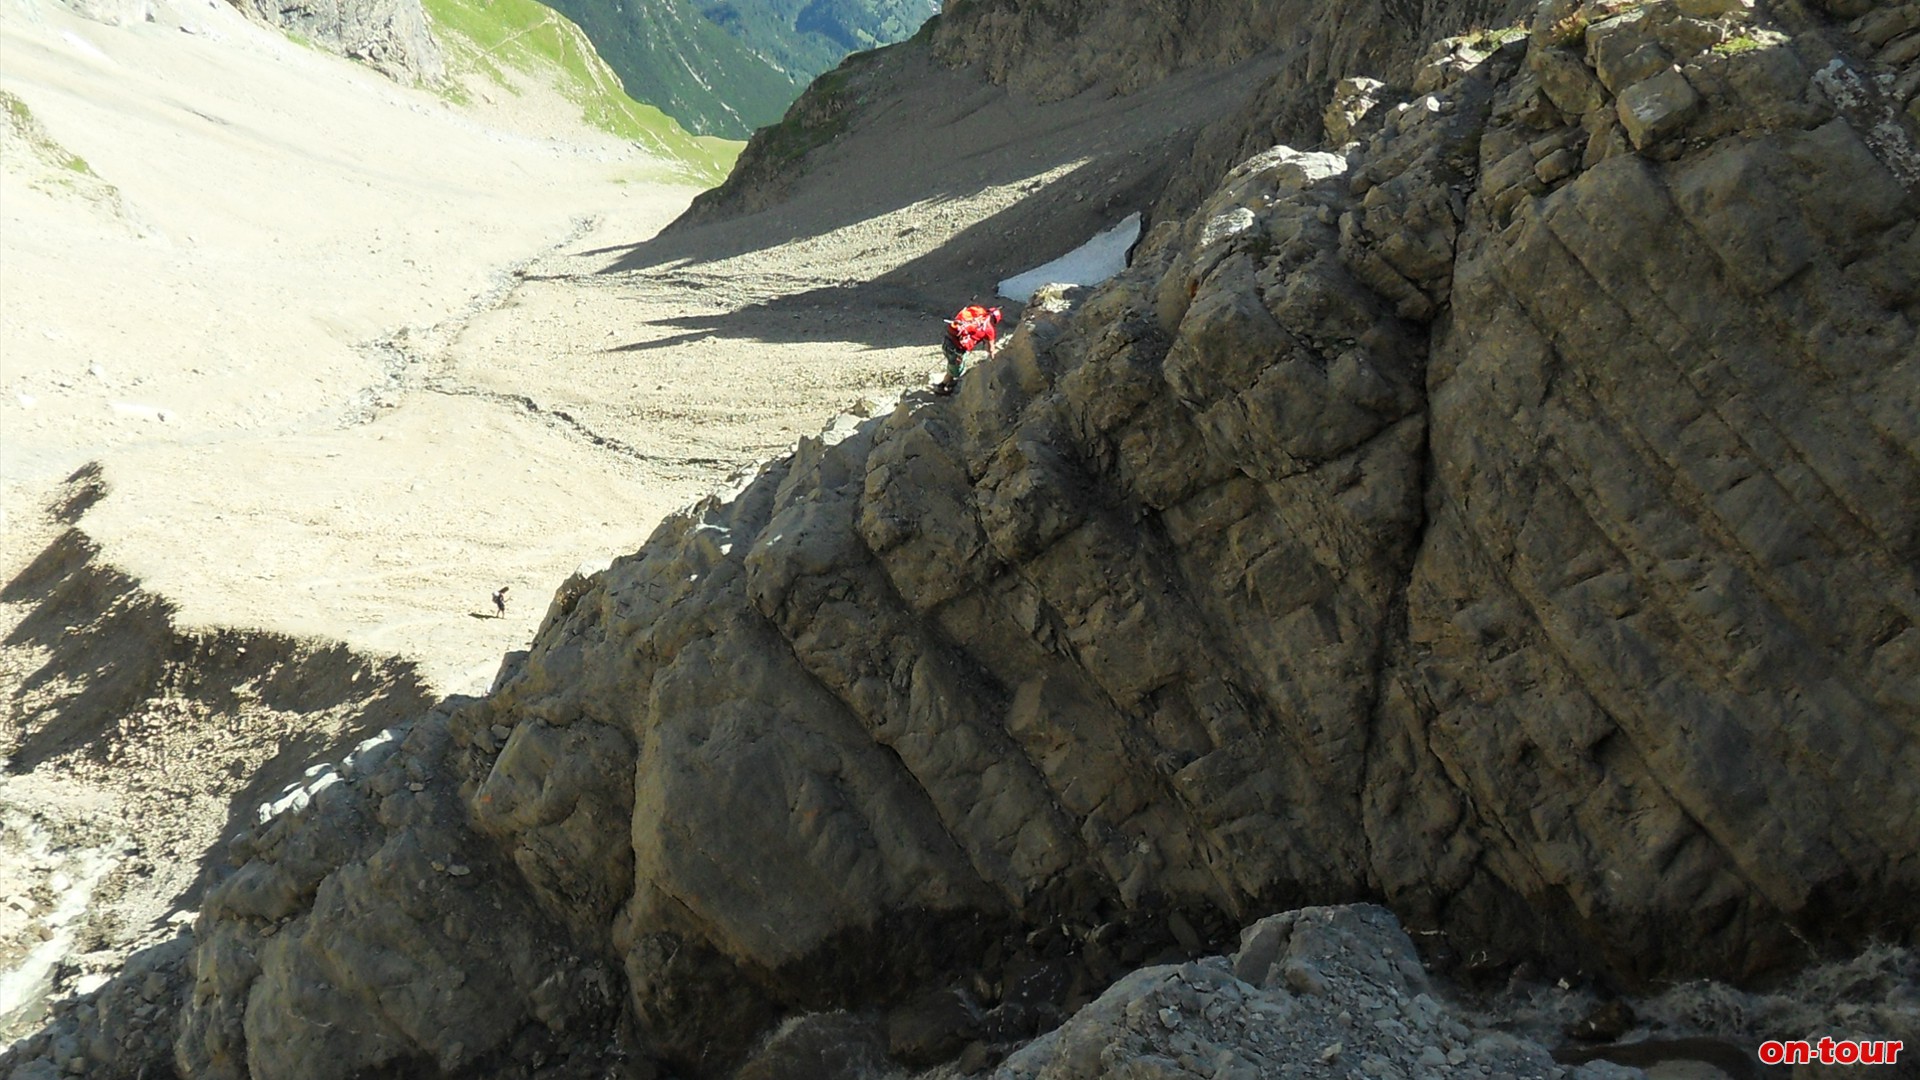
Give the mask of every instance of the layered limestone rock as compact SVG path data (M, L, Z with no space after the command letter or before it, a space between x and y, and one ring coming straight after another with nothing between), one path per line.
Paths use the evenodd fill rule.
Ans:
M1264 913L1303 903L1382 897L1449 966L1531 957L1588 964L1623 978L1708 973L1739 977L1807 962L1826 947L1909 934L1920 869L1920 580L1920 254L1912 102L1920 71L1879 7L1760 11L1699 0L1548 2L1525 32L1479 34L1437 45L1398 105L1344 110L1345 152L1264 151L1232 171L1191 219L1158 223L1128 272L1066 313L1036 311L956 395L847 419L719 497L668 520L640 552L561 590L530 652L507 665L493 694L422 719L398 747L247 840L203 913L176 1059L184 1076L573 1075L654 1058L694 1074L725 1071L785 1014L886 1005L898 1061L938 1060L976 1030L1003 1040L1048 1026L1140 962L1203 950ZM974 1007L960 1036L925 1019L962 990Z

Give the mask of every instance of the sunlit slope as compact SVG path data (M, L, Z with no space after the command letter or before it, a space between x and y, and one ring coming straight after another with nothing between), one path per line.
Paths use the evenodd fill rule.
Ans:
M554 0L555 6L581 25L632 96L656 105L691 130L742 138L759 127L778 122L796 96L817 76L834 68L847 54L900 41L912 35L938 8L933 0Z
M670 170L698 183L713 184L723 179L740 149L740 143L714 137L692 135L658 108L633 100L578 26L565 16L535 0L425 0L426 10L448 54L448 85L455 96L466 96L476 74L510 93L520 93L517 76L550 85L580 107L582 119L590 125L630 140L657 156Z

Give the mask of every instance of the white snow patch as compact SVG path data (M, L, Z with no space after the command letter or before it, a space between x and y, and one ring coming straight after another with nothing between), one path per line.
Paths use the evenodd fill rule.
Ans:
M1101 232L1077 249L1046 264L1000 282L998 286L998 295L1022 303L1028 302L1036 290L1047 284L1090 286L1106 281L1125 268L1127 252L1140 237L1142 216L1136 211L1114 226Z

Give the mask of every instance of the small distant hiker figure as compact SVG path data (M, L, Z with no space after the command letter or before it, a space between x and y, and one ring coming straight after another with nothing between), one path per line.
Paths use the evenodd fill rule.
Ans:
M492 594L492 600L496 610L496 617L505 617L507 596L510 586L503 586Z
M997 328L1003 317L999 307L989 308L973 304L962 309L951 319L946 321L942 350L947 362L947 369L943 379L934 383L935 392L945 395L953 393L957 388L967 353L984 346L990 359L994 356L997 342Z

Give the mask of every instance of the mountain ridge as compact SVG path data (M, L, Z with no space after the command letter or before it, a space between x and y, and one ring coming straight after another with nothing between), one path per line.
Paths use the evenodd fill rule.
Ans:
M563 0L555 6L581 25L634 98L656 105L696 133L743 139L755 129L774 122L807 84L851 52L899 41L914 33L935 9L931 0L733 0L719 3L689 4L681 0Z
M1340 76L1359 70L1407 87L1428 42L1478 26L1509 25L1532 6L1524 0L1466 0L1414 9L1386 4L1324 5L1305 0L1253 5L1236 0L1206 0L1188 7L1022 3L1017 0L979 0L951 7L927 23L913 41L889 47L914 52L914 58L882 60L855 54L803 92L780 121L751 136L739 165L720 186L700 196L684 218L690 224L725 219L775 202L809 166L808 153L860 124L869 107L908 93L918 65L936 64L1045 103L1081 95L1134 94L1177 73L1229 69L1260 56L1285 60L1233 98L1238 108L1198 124L1184 165L1162 180L1148 218L1191 212L1229 167L1276 143L1315 147L1324 141L1323 116ZM865 73L888 70L888 82Z
M670 170L697 182L716 183L727 175L736 151L731 144L709 137L692 136L658 108L638 102L628 95L580 27L553 8L536 0L495 0L484 5L460 0L424 0L427 16L441 38L445 60L438 85L450 96L470 103L479 86L490 85L515 94L514 77L531 77L551 84L580 107L586 124L629 140L660 159Z

